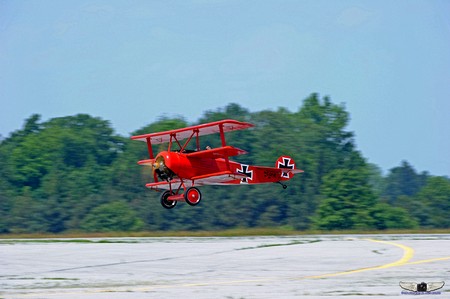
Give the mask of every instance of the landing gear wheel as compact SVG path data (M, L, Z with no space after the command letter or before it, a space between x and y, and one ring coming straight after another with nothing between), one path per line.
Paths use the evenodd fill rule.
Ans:
M198 204L201 200L202 196L201 193L198 188L194 187L191 187L185 190L184 196L186 203L187 203L192 206L194 206Z
M173 200L168 200L168 197L172 195L172 192L168 190L164 192L163 192L160 199L161 203L162 206L167 209L171 209L175 207L177 203L177 201Z

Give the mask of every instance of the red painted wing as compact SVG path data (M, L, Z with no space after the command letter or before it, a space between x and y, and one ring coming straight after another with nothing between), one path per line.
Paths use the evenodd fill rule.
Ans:
M222 158L239 155L246 154L248 153L244 150L231 146L224 146L226 147L213 148L215 149L204 150L196 152L185 154L189 158L209 158L211 159Z
M181 180L177 179L173 179L170 183L166 181L163 181L151 183L147 183L145 186L150 189L154 190L159 191L167 189L170 189L170 184L172 184L172 189L177 189L181 184ZM189 187L193 184L186 184L185 182L186 187Z
M184 186L187 188L193 186L209 185L232 184L238 184L242 178L245 178L246 176L242 174L234 173L230 171L222 171L200 176L197 176L190 179L183 180ZM170 184L172 184L172 189L176 189L182 184L181 180L177 178L170 182L164 181L151 183L147 183L145 187L158 191L162 189L170 189Z

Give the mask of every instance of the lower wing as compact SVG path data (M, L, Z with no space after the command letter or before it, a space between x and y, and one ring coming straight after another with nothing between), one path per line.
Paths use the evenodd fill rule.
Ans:
M242 174L234 173L230 171L222 171L199 176L196 176L189 179L182 179L176 178L170 181L171 182L165 181L151 183L147 183L146 187L157 191L171 189L183 188L187 188L196 185L196 186L207 185L237 184L239 184L242 178L246 178L246 176Z

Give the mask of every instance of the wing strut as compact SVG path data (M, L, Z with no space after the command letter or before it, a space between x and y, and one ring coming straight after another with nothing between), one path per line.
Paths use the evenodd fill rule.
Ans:
M222 145L222 147L225 147L226 146L226 142L224 133L223 124L220 124L219 126L220 134Z
M146 139L148 151L150 159L154 159L153 151L152 148L151 139L152 138L148 137Z
M222 147L224 147L226 146L226 142L224 133L223 124L219 124L220 138L221 136ZM226 166L228 171L230 171L230 167L228 155L227 157L226 155L225 160Z
M148 152L149 154L150 159L154 159L154 156L151 142L151 138L149 137L146 138ZM156 173L154 170L153 172L154 182L158 182L158 178ZM153 171L153 165L152 166L151 165Z

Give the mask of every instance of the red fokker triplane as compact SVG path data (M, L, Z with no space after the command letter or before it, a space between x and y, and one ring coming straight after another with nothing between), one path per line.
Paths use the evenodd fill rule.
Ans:
M194 206L198 204L203 196L197 186L208 185L232 185L247 184L280 183L285 190L287 186L281 182L292 178L296 173L304 172L296 168L294 160L288 156L281 156L276 162L274 167L252 166L231 161L229 157L246 154L246 151L226 144L225 136L226 132L251 128L253 124L232 120L222 120L168 131L132 136L131 139L146 142L150 159L142 160L137 163L141 165L151 165L155 182L146 184L148 188L161 192L161 203L164 208L171 209L180 201L184 201L190 205ZM208 147L200 148L200 137L208 134L220 133L221 147L213 148ZM168 148L155 156L153 152L153 145L168 143ZM188 149L187 146L191 143L195 142L195 149Z

